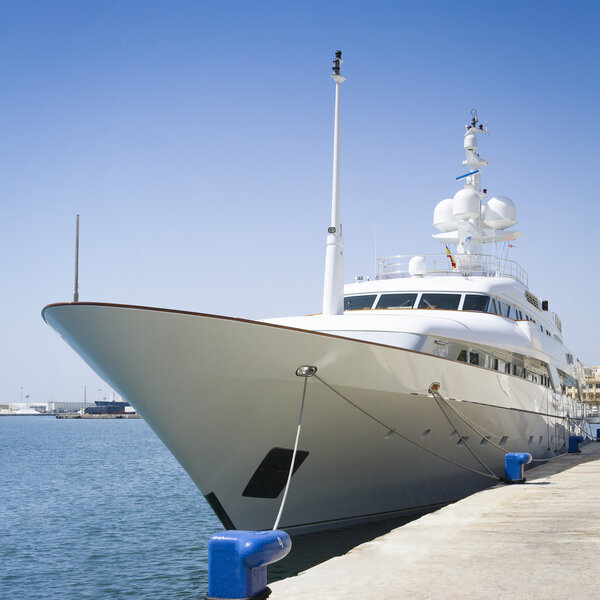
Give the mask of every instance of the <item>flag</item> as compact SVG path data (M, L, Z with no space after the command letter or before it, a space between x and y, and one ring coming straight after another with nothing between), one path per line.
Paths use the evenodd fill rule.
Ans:
M514 245L509 243L508 246L509 248L513 248L514 246Z
M445 246L447 254L451 262L452 268L453 269L457 268L456 267L456 263L447 245Z

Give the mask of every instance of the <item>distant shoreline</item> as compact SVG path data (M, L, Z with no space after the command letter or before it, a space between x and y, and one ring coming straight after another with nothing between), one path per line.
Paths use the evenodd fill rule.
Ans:
M59 419L116 419L141 419L142 417L137 414L90 414L82 415L78 414L62 413L55 414L51 413L28 414L6 413L0 413L0 417L53 417Z

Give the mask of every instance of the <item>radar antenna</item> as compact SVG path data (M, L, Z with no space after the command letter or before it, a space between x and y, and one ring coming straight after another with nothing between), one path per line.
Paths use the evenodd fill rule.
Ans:
M471 111L471 117L472 115L471 124L472 127L476 127L476 125L478 122L478 116L476 108L473 108Z
M342 57L342 52L339 50L335 52L335 58L333 61L333 65L332 69L333 71L335 76L340 76L340 70L341 64L343 61L341 57Z

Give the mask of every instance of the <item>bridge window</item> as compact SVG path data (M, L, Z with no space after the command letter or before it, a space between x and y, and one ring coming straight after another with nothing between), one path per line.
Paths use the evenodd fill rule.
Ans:
M453 310L457 310L460 302L461 296L460 294L423 293L417 308L424 309Z
M397 294L382 294L375 308L384 309L398 309L413 308L417 295L416 293L401 293Z
M490 296L482 295L466 294L463 306L463 310L472 311L487 312L490 300Z
M363 310L371 308L376 298L376 294L371 294L369 295L365 295L345 297L344 300L344 310Z

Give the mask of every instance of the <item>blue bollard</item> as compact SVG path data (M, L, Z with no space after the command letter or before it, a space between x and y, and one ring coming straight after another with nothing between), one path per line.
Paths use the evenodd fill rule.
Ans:
M215 535L210 539L208 547L209 569L209 585L206 600L233 599L266 598L270 591L266 586L267 565L277 561L286 556L291 548L291 540L288 534L282 530L264 531L251 531L229 530Z
M597 428L596 439L597 442L600 442L600 428Z
M569 442L568 453L581 453L580 446L581 442L584 440L583 436L579 436L571 435L569 438Z
M505 483L523 483L527 480L524 477L524 465L529 464L532 460L532 455L528 453L507 453L505 456Z

